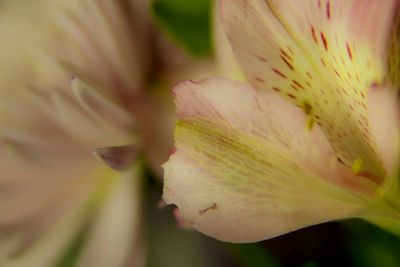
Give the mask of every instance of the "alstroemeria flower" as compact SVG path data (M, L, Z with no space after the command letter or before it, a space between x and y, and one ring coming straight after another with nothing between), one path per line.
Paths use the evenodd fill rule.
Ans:
M38 0L31 3L10 1L2 3L0 22L0 32L4 39L1 45L0 78L0 266L56 266L66 260L75 266L143 266L145 259L145 245L141 220L141 194L142 170L136 154L142 150L146 151L150 161L160 161L151 155L162 156L163 146L156 145L165 143L154 134L160 117L158 108L147 94L147 75L151 55L148 44L150 32L146 15L146 1L114 0L78 0L66 1ZM92 155L92 150L98 157L112 168L108 167Z
M399 110L397 92L393 89L394 79L388 70L389 59L399 56L386 53L396 37L391 34L396 28L397 1L329 0L296 1L270 0L221 0L222 22L234 53L249 84L216 78L197 82L183 82L174 89L178 119L175 135L176 151L165 165L164 199L169 203L177 205L183 218L201 232L225 241L238 242L251 242L269 238L311 225L332 220L357 217L366 218L390 227L395 225L400 216L400 205L398 179L395 174L398 166L397 155L399 148Z

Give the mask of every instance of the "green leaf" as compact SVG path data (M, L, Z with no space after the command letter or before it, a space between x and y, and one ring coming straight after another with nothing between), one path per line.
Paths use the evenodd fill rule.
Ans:
M210 55L212 50L211 33L211 0L152 0L152 10L157 23L172 39L184 48L190 53L195 56L205 56Z

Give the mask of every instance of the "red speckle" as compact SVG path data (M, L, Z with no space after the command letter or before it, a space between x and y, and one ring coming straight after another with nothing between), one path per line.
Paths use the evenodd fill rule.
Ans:
M304 90L306 89L300 84L300 83L295 80L292 80L292 82L300 88Z
M328 44L325 34L322 32L320 32L321 39L323 43L325 50L328 51Z
M255 77L255 80L262 83L265 83L265 80L261 78L257 77Z
M281 56L280 57L289 68L293 71L294 71L294 69L292 65L285 57Z
M351 61L352 59L353 61L353 57L351 48L349 44L347 43L346 42L346 47L348 55Z
M261 61L263 62L267 62L267 59L261 56L257 55L256 54L256 58Z
M273 71L274 72L280 76L285 79L287 78L286 75L285 75L277 69L274 68L272 69Z
M330 2L331 1L327 1L326 8L326 14L328 19L330 19L331 15Z
M311 26L311 31L313 39L316 44L318 44L318 40L317 39L315 30L313 26Z
M281 54L287 58L287 59L291 60L290 54L289 56L284 50L280 48L279 51L280 49Z

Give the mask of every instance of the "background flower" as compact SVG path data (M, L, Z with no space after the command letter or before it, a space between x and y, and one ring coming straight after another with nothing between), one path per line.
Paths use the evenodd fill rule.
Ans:
M3 37L2 50L5 54L2 64L1 95L1 171L1 199L2 266L53 266L69 259L75 266L124 266L130 262L130 266L143 266L145 253L141 220L142 161L137 158L122 173L111 170L92 155L92 150L101 147L135 144L143 148L146 142L137 137L144 131L150 137L148 125L153 124L150 104L146 105L147 74L152 60L148 50L151 33L145 2L115 1L90 1L44 1L32 3L4 2L2 8ZM70 258L73 249L79 250L79 258Z

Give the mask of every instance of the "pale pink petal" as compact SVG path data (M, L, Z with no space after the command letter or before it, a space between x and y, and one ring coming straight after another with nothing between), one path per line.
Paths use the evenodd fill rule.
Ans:
M341 168L320 128L316 126L310 131L307 125L307 119L300 109L273 93L257 92L245 84L222 79L211 79L199 83L185 82L175 88L178 121L175 135L176 151L164 166L165 172L164 198L168 204L177 204L184 221L191 223L195 228L206 234L222 240L237 242L250 242L265 239L317 223L356 215L370 197L362 191L368 183L361 177L354 183L358 186L348 186L349 171Z
M294 103L302 107L308 115L320 124L341 161L350 166L358 162L364 162L360 169L371 172L382 179L385 175L380 156L371 137L367 116L367 92L372 84L380 83L385 76L386 62L382 51L386 48L388 35L395 10L396 1L355 1L303 0L297 1L265 0L222 0L222 15L226 31L234 52L248 80L255 88L263 90L274 90Z
M389 177L395 170L396 172L399 165L400 147L400 106L398 98L398 91L391 88L383 87L375 87L370 89L368 96L369 102L368 106L369 118L369 122L371 126L371 133L377 145L377 148L380 154Z
M221 8L220 1L215 1L213 23L213 32L215 52L215 56L219 73L223 77L241 81L246 80L239 66L235 57L234 57L232 49L224 31L220 14L221 13L220 6Z

